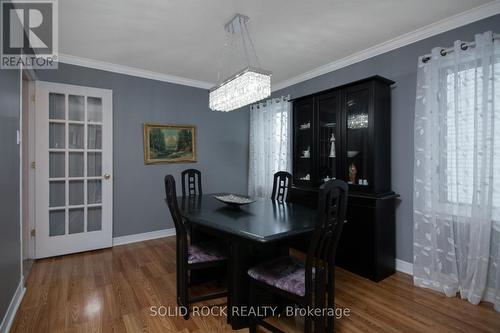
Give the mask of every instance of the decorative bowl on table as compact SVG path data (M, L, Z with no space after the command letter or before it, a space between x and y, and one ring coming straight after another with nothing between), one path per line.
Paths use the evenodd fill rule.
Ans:
M245 196L233 194L227 194L223 193L225 194L219 194L213 195L214 198L232 207L237 207L255 202L257 200L253 198Z

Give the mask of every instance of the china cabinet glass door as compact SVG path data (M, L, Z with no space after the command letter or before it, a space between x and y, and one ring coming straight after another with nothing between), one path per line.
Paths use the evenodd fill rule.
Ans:
M367 187L371 184L369 164L369 123L371 120L369 117L369 89L365 85L347 90L345 102L346 114L346 177L347 183L358 186Z
M339 115L340 117L339 106L338 93L334 92L317 97L318 123L318 170L317 185L320 185L326 181L339 177L338 171L340 168L339 161L341 161L340 143L341 141Z
M315 175L313 175L313 150L312 152L314 134L313 131L313 120L314 108L313 99L311 98L296 102L294 112L294 134L295 132L294 153L294 164L294 183L310 186Z

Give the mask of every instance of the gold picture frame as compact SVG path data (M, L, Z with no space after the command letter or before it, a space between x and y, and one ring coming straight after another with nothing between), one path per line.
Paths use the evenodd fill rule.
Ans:
M196 162L196 126L192 125L176 125L166 124L144 123L143 128L144 154L144 162L147 166L149 164L170 163L191 163Z

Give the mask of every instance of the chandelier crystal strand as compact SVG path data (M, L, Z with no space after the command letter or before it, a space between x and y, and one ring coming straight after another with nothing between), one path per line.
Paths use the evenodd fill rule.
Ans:
M271 92L271 73L267 71L260 69L259 61L252 41L246 25L248 17L238 14L229 22L225 26L225 30L230 34L232 38L230 46L234 46L234 39L240 37L247 66L237 73L211 89L209 96L209 106L211 110L226 112L235 110L263 99L270 96ZM255 58L256 67L253 67L248 53L249 49L252 51ZM226 66L230 64L229 60Z

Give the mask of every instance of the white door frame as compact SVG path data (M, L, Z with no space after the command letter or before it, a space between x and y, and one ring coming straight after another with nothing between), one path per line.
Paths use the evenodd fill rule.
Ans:
M28 145L29 153L29 162L30 164L35 161L35 80L28 82L29 96L29 105L28 134L29 140ZM29 180L28 189L29 187L28 200L29 222L30 230L36 230L35 217L35 168L31 165L29 167ZM35 247L36 237L30 237L29 252L29 257L34 260L35 256Z
M21 153L21 163L22 167L21 178L21 183L22 201L27 200L27 206L28 223L30 231L35 229L35 171L31 164L35 159L35 155L34 151L35 147L35 130L35 82L36 78L33 71L29 71L23 68L21 79L28 82L26 87L22 85L23 90L27 88L26 94L22 93L22 103L23 105L21 111L21 150L24 146L22 142L27 141L28 155L26 162L23 159L24 152ZM35 259L35 237L29 237L28 251L27 256L28 259ZM23 181L26 176L28 177L28 193L24 193L24 188L22 187ZM23 224L25 217L24 214L27 213L23 210L21 218ZM27 113L24 112L24 103L28 104L27 109ZM26 119L23 118L27 115L27 128L23 126ZM29 170L27 176L24 170L25 166ZM23 98L27 96L27 101ZM22 202L22 208L24 205Z
M26 76L28 83L28 97L34 90L34 85L33 81L36 80L36 74L34 70L21 65L18 71L19 75L19 126L17 132L17 143L19 147L19 213L20 257L20 271L21 283L26 283L27 276L25 276L25 259L35 259L34 236L28 242L28 249L27 258L25 258L24 241L24 232L25 212L24 207L25 193L23 184L25 176L24 169L25 164L23 159L24 149L23 150L24 140L28 140L28 152L31 156L32 150L31 141L28 137L32 128L31 118L32 118L34 102L29 96L28 101L28 114L25 115L24 108L25 104L24 96L24 76ZM34 202L31 198L34 194L33 178L34 174L30 171L28 177L28 195L30 199L28 199L28 218L29 230L34 229ZM28 116L28 124L27 133L24 133L23 128L25 131L24 120L25 116ZM29 268L28 275L30 270Z
M35 158L36 162L35 180L35 208L36 242L35 257L40 258L66 254L108 247L112 246L113 211L112 176L108 179L102 178L102 231L85 232L76 234L50 237L49 243L48 216L48 177L49 159L48 140L35 140ZM113 126L112 117L113 110L112 99L112 90L102 89L40 81L35 82L36 99L35 106L48 105L48 92L59 92L66 95L80 95L101 97L103 105L102 156L102 175L113 174L113 135L112 130ZM35 137L37 137L36 132L49 133L48 110L35 110ZM68 167L66 163L66 179L68 179ZM110 198L108 202L104 202L105 198ZM38 175L45 178L36 179ZM69 189L66 184L66 195ZM90 239L89 234L93 235Z

